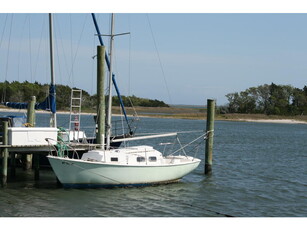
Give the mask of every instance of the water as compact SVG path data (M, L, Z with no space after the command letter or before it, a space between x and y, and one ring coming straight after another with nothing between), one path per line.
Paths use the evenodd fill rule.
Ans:
M0 216L9 217L15 216L56 217L209 217L226 215L244 217L305 217L307 212L306 190L307 186L307 125L297 124L270 124L260 123L216 121L215 126L213 166L213 173L210 177L203 175L204 167L204 162L193 172L185 177L178 183L166 185L138 188L88 189L64 189L57 186L54 173L48 169L41 170L40 174L41 178L39 182L34 182L34 176L32 171L24 173L18 168L16 180L10 179L6 189L0 189ZM205 128L205 122L196 120L168 119L142 118L137 129L137 133L151 133L201 130ZM199 135L194 133L179 134L182 144ZM93 125L92 116L85 116L81 123L85 126ZM63 126L69 119L68 115L58 115L59 124ZM45 114L37 114L38 123L43 124L47 120ZM197 157L204 159L203 147L200 147ZM151 139L150 144L156 144L162 140ZM93 133L93 129L88 129L87 133ZM144 144L141 140L138 144ZM194 151L189 155L194 155Z

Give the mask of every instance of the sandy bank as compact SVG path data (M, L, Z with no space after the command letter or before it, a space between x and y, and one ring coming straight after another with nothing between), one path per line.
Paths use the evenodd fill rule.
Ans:
M307 122L303 121L296 120L292 119L238 119L233 121L240 121L251 122L268 123L275 123L292 124L307 124Z
M216 120L231 121L249 122L268 123L273 123L294 124L307 124L307 122L305 121L298 120L292 119L257 119L241 118L231 118L225 119L218 117L217 116ZM142 117L147 118L145 117L159 118L180 119L201 119L199 118L201 117L189 116L179 117L174 114L174 116L170 115L165 116L161 114L162 115L151 115L153 116L146 114L147 115L140 114L142 115L138 115L138 117ZM0 108L0 112L12 112L27 113L27 110L18 110L14 109ZM57 114L70 114L70 112L68 111L58 111ZM51 112L39 110L35 112L38 113L49 113ZM97 115L94 113L80 113L83 115ZM113 114L113 116L121 116L123 115L117 114ZM203 121L205 117L205 115L201 118Z

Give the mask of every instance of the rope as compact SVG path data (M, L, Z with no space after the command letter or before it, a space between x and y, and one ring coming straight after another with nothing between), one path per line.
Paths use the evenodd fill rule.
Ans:
M32 51L31 40L32 42L31 35L31 16L30 14L28 18L29 22L28 26L29 46L29 57L30 73L30 77L32 83L33 81L33 75L32 60ZM31 93L33 94L33 90Z
M147 15L146 13L147 19L151 33L154 43L155 48L159 62L162 73L162 74L166 88L167 92L170 102L170 104L172 104L172 100L171 97L167 83L164 71L160 57L157 46L153 32L152 28L148 14Z
M52 146L57 153L57 156L62 157L64 157L68 155L68 154L64 155L65 151L68 153L68 149L72 149L73 151L73 157L75 153L76 153L79 159L79 157L77 151L73 148L68 145L62 138L58 136L57 138L61 141L57 141L53 139L49 138L44 139L48 142L48 143L50 147L50 152L51 152L51 148ZM51 140L57 143L55 145L50 143L50 139ZM49 154L51 155L53 154Z
M174 154L182 150L188 146L195 142L201 138L202 138L206 139L209 132L209 131L199 137L195 139L189 143L185 145L179 149L172 153L173 154Z
M6 14L4 25L1 37L0 44L0 49L2 44L2 43L5 30L8 16L8 14Z
M3 93L3 101L7 100L6 99L6 87L7 83L6 85L7 79L8 69L9 63L8 65L9 59L9 54L11 41L11 37L12 27L14 14L12 14L10 27L9 36L8 43L7 58L6 56L7 60L6 64L5 77L5 85Z
M20 58L21 52L22 42L19 42L18 54L17 63L17 78L19 82L20 80ZM26 27L26 24L28 16L25 19L23 24L21 33L20 33L21 35L24 34L24 31Z
M184 149L184 148L181 143L177 135L176 138L181 147L182 150L185 156L187 157L187 155ZM189 145L188 143L187 147ZM174 154L174 153L173 152L173 154Z
M67 73L68 79L67 81L73 85L74 85L73 74L74 74L73 70L76 60L76 59L80 46L81 39L83 35L85 27L88 17L88 15L86 15L83 23L80 35L78 39L77 46L76 50L74 54L71 58L72 61L71 66L72 67L68 67L66 55L64 54L67 52L63 52L65 67ZM58 57L58 63L60 67L60 65L59 48L57 43L55 43L56 48ZM56 28L59 28L60 28L59 22L58 22L57 18L55 18ZM62 40L60 40L60 44L62 48L62 50L65 50ZM58 32L61 37L61 30L59 29L55 32ZM71 53L72 55L72 50ZM56 33L55 34L56 37ZM60 70L59 72L61 72ZM59 76L61 76L60 74Z
M129 56L128 61L129 59L128 64L128 94L130 97L131 93L131 46L132 38L131 40L131 35L129 32ZM129 31L131 31L131 25L130 14L128 14L128 19Z
M41 45L43 37L43 35L45 24L45 20L43 20L41 31L39 44L38 46L38 50L35 63L34 67L34 71L33 74L34 80L36 80L36 76L37 68L39 61L39 56L41 52L39 52L40 50Z
M67 142L64 141L63 138L61 138L58 134L57 139L60 141L56 141L56 145L52 145L49 141L50 140L55 141L55 140L48 138L46 138L46 142L47 141L49 145L54 146L55 146L55 149L57 153L57 156L62 157L66 156L65 155L65 152L68 153L68 146ZM58 127L58 128L60 132L64 132L68 134L66 129L62 127ZM68 155L67 153L66 155Z

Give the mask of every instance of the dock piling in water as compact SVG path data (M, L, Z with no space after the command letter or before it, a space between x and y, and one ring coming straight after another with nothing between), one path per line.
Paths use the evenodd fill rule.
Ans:
M31 99L28 105L27 114L27 123L29 123L33 128L35 125L35 108L36 98L35 96L31 96Z
M205 151L205 168L204 173L207 174L211 174L212 172L212 164L213 144L214 129L215 109L215 100L209 99L207 101L207 123L206 127L207 135Z
M2 153L3 157L2 161L2 165L1 174L2 174L1 183L2 187L6 187L7 185L7 178L8 160L8 148L3 148ZM8 145L8 121L3 121L3 135L2 144L4 145Z
M97 122L96 120L98 128L97 139L97 144L101 144L103 149L104 148L105 136L105 103L104 88L105 68L104 60L105 54L105 46L97 46Z
M27 114L27 122L30 127L34 127L35 125L35 109L36 97L32 95L31 100L28 105ZM32 167L32 158L33 158L32 154L25 154L24 158L24 169L27 170L31 169Z

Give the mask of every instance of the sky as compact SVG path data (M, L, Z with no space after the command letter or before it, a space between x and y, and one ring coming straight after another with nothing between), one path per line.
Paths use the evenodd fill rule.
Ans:
M219 106L227 104L226 94L245 90L250 87L273 83L302 88L306 85L307 67L307 15L301 11L296 12L283 7L278 13L269 13L258 10L235 10L231 12L221 10L185 12L180 10L170 13L156 11L152 12L146 8L130 12L115 8L115 33L131 32L127 36L116 36L114 44L114 70L121 94L161 100L169 104L204 105L207 99L216 99ZM24 81L46 83L50 82L48 35L48 16L43 8L36 11L3 10L0 15L0 81ZM57 83L80 88L92 94L96 93L96 61L95 56L98 40L89 10L69 11L64 9L65 14L60 10L53 14L54 20L55 48L55 77ZM102 34L110 34L110 11L104 13L96 13ZM108 37L103 37L104 41L108 48ZM102 7L93 11L103 12Z

